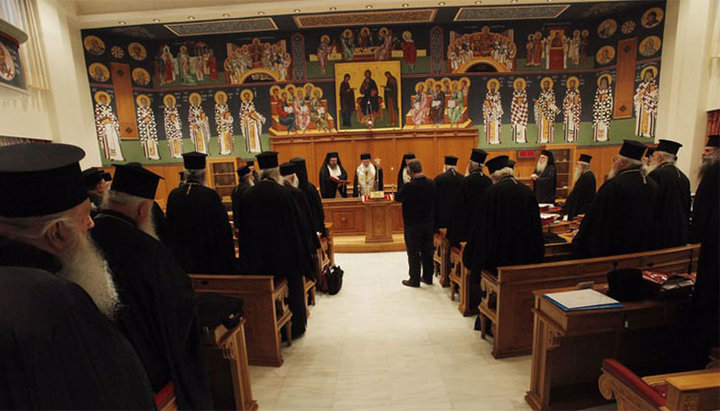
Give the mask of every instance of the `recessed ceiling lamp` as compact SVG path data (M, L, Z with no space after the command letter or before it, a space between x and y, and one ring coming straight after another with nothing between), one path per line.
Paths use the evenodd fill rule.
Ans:
M511 0L511 3L516 3L519 1L517 0Z
M195 20L195 17L193 16L188 16L187 19L190 20Z
M299 9L294 9L293 12L295 13L299 13L302 11Z
M444 6L446 3L443 1L442 1L437 4L440 6Z
M404 9L405 8L409 7L409 4L408 3L404 3L401 5Z
M225 13L221 16L226 18L230 17L230 14L229 13Z
M154 18L152 21L157 23L161 21L159 18Z
M372 9L373 7L373 6L369 4L364 7L367 9Z
M258 15L265 15L265 12L263 11L258 11Z
M128 23L124 21L119 21L117 22L121 25L125 25Z
M328 9L331 11L336 11L337 9L337 7L333 7L335 6L331 7Z
M483 2L479 0L478 0L474 2L475 5L479 5Z

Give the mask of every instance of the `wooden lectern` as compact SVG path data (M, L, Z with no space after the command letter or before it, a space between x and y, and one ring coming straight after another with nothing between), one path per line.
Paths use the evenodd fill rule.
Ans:
M365 202L365 243L371 243L392 242L392 226L391 207L393 201L385 198L374 200L372 199Z

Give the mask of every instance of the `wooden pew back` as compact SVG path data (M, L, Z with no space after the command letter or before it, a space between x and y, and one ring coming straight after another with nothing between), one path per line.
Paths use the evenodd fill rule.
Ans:
M681 247L630 254L595 258L526 265L499 267L497 276L487 272L482 272L481 287L485 292L479 307L481 315L489 319L493 324L493 356L497 358L527 354L531 353L533 316L531 310L533 306L532 290L569 287L585 281L606 282L606 274L613 269L640 268L672 273L692 273L696 271L699 251L699 245L690 245Z

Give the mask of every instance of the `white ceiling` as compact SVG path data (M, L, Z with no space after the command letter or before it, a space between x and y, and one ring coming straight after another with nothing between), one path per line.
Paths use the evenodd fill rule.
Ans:
M370 6L374 9L400 9L405 2L411 8L447 6L475 6L477 1L471 0L362 0L356 1L319 0L136 0L58 0L70 11L76 15L82 28L94 28L118 26L122 21L129 25L158 23L152 19L160 19L161 23L188 21L191 15L196 21L229 18L255 17L262 13L267 16L293 14L295 9L300 9L302 13L331 12L333 7L340 11L350 11L365 10ZM532 0L518 0L516 4L508 0L481 0L481 6L545 4L551 1L562 4L573 3L593 2L598 0L548 0L544 1ZM621 0L603 0L607 1L623 1Z

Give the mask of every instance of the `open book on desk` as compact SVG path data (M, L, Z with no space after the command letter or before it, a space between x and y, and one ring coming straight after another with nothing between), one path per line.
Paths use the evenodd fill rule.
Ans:
M558 306L565 311L591 310L611 308L622 308L623 306L620 302L601 293L593 289L583 289L581 290L576 290L544 294L543 296Z

